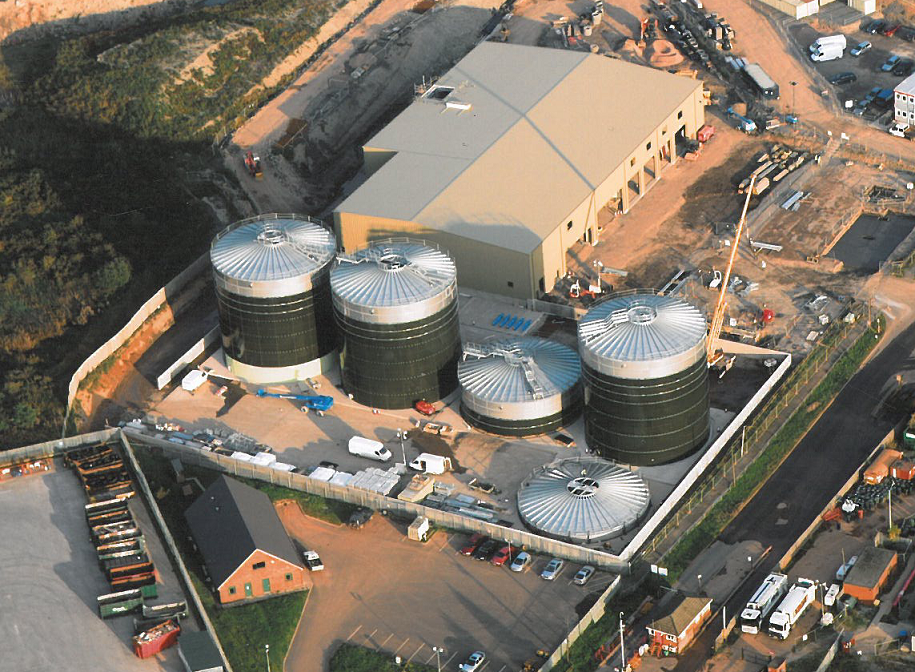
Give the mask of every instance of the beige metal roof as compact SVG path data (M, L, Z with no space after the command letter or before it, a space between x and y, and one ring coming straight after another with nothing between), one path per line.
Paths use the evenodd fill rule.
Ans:
M403 220L523 252L531 252L677 108L702 86L700 82L611 58L574 51L485 42L472 51L435 84L454 88L442 101L427 97L418 99L366 144L368 148L395 151L395 155L338 207L338 211Z
M895 87L894 91L897 93L911 95L915 95L915 73L902 81Z

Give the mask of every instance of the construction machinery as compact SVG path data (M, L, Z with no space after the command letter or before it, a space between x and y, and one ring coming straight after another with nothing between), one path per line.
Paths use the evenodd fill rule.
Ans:
M332 397L324 395L302 395L287 393L271 393L264 389L258 389L257 394L258 397L269 397L299 401L303 403L303 409L314 410L322 415L333 407L334 401Z
M246 153L244 161L246 168L251 176L257 179L262 179L263 174L261 166L261 162L259 156L252 154L254 153L250 150Z
M720 287L719 297L712 319L707 339L707 359L709 366L717 365L724 357L723 353L717 347L717 341L721 333L727 305L727 299L726 295L732 270L737 257L739 244L746 222L748 208L755 184L756 176L752 176L751 180L733 243L731 247L731 253Z
M587 288L583 288L579 279L576 279L570 287L569 296L573 298L591 297L593 298L602 293L601 287L597 285L593 285L589 284Z

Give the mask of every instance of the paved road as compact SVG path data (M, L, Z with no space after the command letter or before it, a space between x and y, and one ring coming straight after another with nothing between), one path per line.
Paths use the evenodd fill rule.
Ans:
M793 452L751 501L723 532L720 538L727 543L756 539L764 546L773 546L768 560L759 566L727 604L728 613L738 613L756 588L794 541L807 527L875 446L904 415L906 409L886 409L877 420L872 415L879 402L884 385L898 372L915 369L915 324L900 334L878 355L856 374ZM698 640L679 660L675 670L691 672L700 669L721 629L714 623L705 630Z

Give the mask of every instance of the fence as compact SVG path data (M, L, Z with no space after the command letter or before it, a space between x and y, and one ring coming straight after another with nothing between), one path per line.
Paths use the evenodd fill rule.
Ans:
M543 665L539 668L539 672L548 672L554 668L569 651L571 647L588 627L603 616L606 610L606 605L617 591L621 581L621 576L617 575L591 608L573 628Z
M214 627L201 601L172 536L162 516L145 476L136 461L133 449L126 436L121 431L120 438L135 481L138 485L152 514L170 556L185 587L186 592L191 598L202 622L211 635L221 656L226 672L233 672Z
M171 383L176 374L202 354L214 343L220 338L220 327L215 327L175 361L166 371L159 375L156 382L158 390L162 390L167 385Z
M67 407L62 431L64 437L71 409L81 382L97 367L116 352L143 324L153 314L174 294L205 269L209 263L209 253L204 253L188 267L160 289L138 309L127 323L113 336L88 357L77 369L71 378L68 388Z
M225 456L155 438L126 428L124 432L131 439L161 448L166 456L180 458L183 462L245 478L260 480L291 489L374 509L405 517L424 516L437 525L467 532L479 532L515 546L524 546L531 551L563 558L583 564L589 564L622 574L628 574L630 569L628 562L618 556L602 551L543 537L520 529L508 528L493 523L435 509L368 491L316 480L305 476L247 463Z
M701 504L708 493L730 470L734 473L736 461L744 454L743 440L732 444L727 459L723 460L716 471L708 476L686 502L680 502L686 494L699 480L711 464L722 453L737 431L782 378L791 366L792 359L790 355L786 355L773 374L728 426L711 447L693 467L622 553L629 560L642 545L648 543L643 554L647 555L655 551L659 543L669 535L671 531L679 526L680 511L685 507L687 516L697 504ZM661 522L673 513L676 506L679 510L661 529L657 529Z
M842 322L833 324L816 347L793 372L777 392L756 415L755 419L744 430L740 440L732 443L727 451L719 450L723 455L714 471L710 471L700 485L667 523L651 535L651 540L642 552L646 557L651 553L655 553L660 545L672 531L679 528L681 515L689 515L695 507L703 504L705 499L718 484L730 474L732 481L736 479L736 463L746 454L765 447L763 439L771 426L799 392L820 369L836 345L843 341L852 325ZM747 414L741 422L753 411L749 405L745 410ZM860 310L855 304L848 309ZM649 524L645 529L650 530L653 526ZM770 385L764 394L772 390ZM732 422L729 428L739 424ZM689 530L679 530L683 533Z
M31 445L0 452L0 465L18 464L34 460L57 456L71 449L89 445L108 442L118 434L118 429L114 428L94 432Z

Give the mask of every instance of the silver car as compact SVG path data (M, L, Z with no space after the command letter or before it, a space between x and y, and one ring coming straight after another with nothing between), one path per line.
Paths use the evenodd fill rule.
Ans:
M588 582L595 572L595 567L589 565L585 565L576 573L573 579L573 583L577 585L584 585Z
M557 558L552 558L543 570L540 576L545 580L554 580L561 572L564 566L565 562L564 560Z

